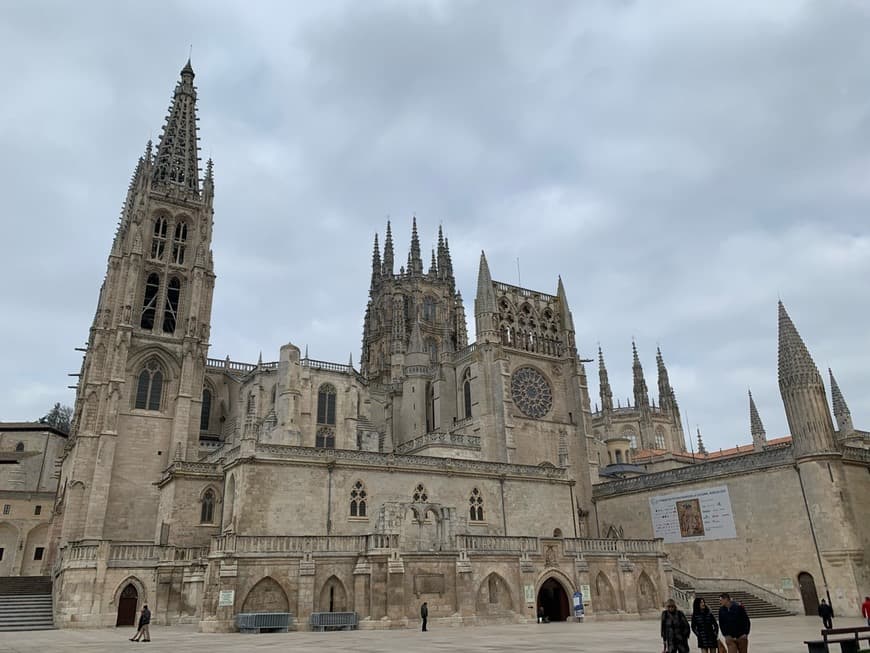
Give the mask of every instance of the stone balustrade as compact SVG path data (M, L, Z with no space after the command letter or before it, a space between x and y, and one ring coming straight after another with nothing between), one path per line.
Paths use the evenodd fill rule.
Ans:
M431 445L442 445L480 450L480 437L453 432L448 433L444 432L435 431L423 435L401 444L395 447L396 453L401 454L406 454L414 452Z
M323 536L246 536L229 534L212 537L211 553L264 554L344 553L360 554L369 551L369 535ZM383 540L377 540L378 545L384 544ZM382 545L375 548L384 548Z
M538 553L540 549L538 537L510 536L481 535L457 535L457 545L459 549L471 552L525 553Z
M605 555L622 554L663 554L663 544L661 539L614 539L592 538L565 538L564 543L564 550L566 554L572 555L607 554Z

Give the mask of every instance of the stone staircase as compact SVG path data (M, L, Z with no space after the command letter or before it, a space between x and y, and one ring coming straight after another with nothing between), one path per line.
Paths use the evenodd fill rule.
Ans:
M719 591L714 592L708 591L695 591L696 598L702 598L714 613L718 614L719 604L719 593L726 592L731 596L732 600L740 603L745 607L750 619L772 617L778 617L791 616L791 613L755 595L745 591L734 590L724 587Z
M53 629L52 590L52 583L49 577L37 577L0 577L0 631L23 631Z

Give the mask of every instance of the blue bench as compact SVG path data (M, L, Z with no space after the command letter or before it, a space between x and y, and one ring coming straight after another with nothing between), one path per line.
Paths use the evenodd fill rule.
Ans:
M310 628L315 631L336 630L353 630L357 628L358 624L358 618L356 612L313 612L310 617Z
M287 632L293 623L293 616L291 613L265 612L257 613L241 613L236 615L236 623L240 632L245 633L278 632Z

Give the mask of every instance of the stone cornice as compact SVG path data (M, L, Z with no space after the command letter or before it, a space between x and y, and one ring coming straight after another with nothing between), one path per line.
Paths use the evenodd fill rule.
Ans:
M276 461L291 460L300 462L368 467L375 469L420 471L424 470L437 473L497 477L505 476L515 479L541 479L565 483L569 482L567 470L563 468L524 465L412 455L402 455L339 449L319 449L315 448L261 443L256 445L254 461ZM225 463L230 464L236 462L228 456Z
M651 489L672 486L691 482L706 481L727 476L737 475L759 470L794 465L793 453L790 447L773 449L715 461L710 461L636 477L611 481L593 486L593 499L596 500L619 495L640 492Z
M857 447L847 447L849 446L843 448L843 458L844 462L855 462L870 465L870 450Z

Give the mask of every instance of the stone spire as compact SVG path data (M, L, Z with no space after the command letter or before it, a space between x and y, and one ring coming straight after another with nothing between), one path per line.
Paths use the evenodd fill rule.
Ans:
M755 451L763 451L766 444L766 434L750 389L749 394L750 420L751 434Z
M431 261L430 268L428 273L430 276L437 277L438 271L435 251L433 247L431 255Z
M707 456L707 451L705 447L703 442L701 433L699 428L697 428L698 455Z
M497 341L497 329L496 325L497 317L496 299L491 276L485 253L481 251L478 277L477 292L475 300L475 313L477 337L478 341L486 340Z
M374 288L380 279L382 271L382 265L379 248L378 235L376 232L374 238L372 258L372 270L371 287Z
M783 304L778 302L778 373L780 390L793 443L795 458L837 452L833 426L822 378L806 347Z
M181 78L176 87L157 150L152 176L152 184L155 189L179 188L198 195L199 191L199 168L196 105L196 90L193 84L194 73L189 59L181 72Z
M394 252L390 221L387 221L384 250L382 275L390 277L393 275L394 265Z
M603 412L611 412L613 409L613 398L607 370L605 364L602 349L599 344L598 352L599 360L599 382L600 398Z
M642 366L639 359L635 341L632 341L633 359L633 386L635 407L639 409L646 409L649 405L649 398L648 389L645 380Z
M452 283L454 279L453 272L452 261L449 248L449 241L445 236L444 243L444 254L445 262L443 274L444 278L450 280ZM439 264L439 271L441 267Z
M422 275L423 271L423 264L421 256L421 251L417 228L416 217L414 216L412 220L412 228L411 245L409 254L407 271L409 275Z
M840 437L847 436L853 433L854 429L850 412L839 386L830 368L828 368L829 374L833 408L833 413L836 420Z
M442 227L439 223L438 231L437 248L437 255L438 277L441 278L446 278L445 274L447 266L446 259L446 255L445 242Z
M669 381L669 375L659 346L657 347L656 356L658 379L659 403L660 407L667 409L670 400L673 398L674 393Z

